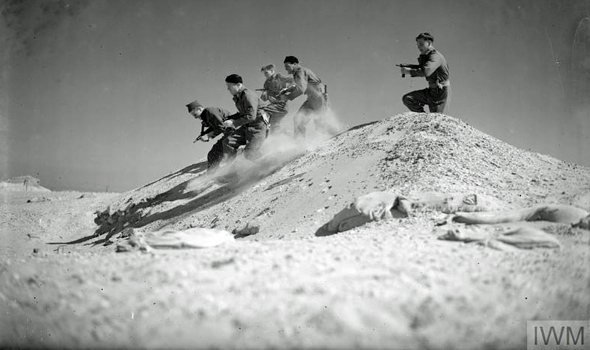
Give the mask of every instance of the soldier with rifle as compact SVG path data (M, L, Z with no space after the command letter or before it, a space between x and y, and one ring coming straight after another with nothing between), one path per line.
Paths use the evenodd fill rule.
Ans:
M189 113L196 119L201 121L201 134L192 142L194 143L198 141L208 142L223 133L225 135L215 143L207 155L208 167L208 171L211 171L217 168L220 164L223 158L224 153L223 144L224 140L229 136L223 124L223 122L231 118L230 112L224 109L215 107L205 107L196 100L186 105Z
M443 55L434 48L433 44L434 38L430 33L420 33L416 38L417 46L420 52L418 59L418 65L404 64L399 65L402 77L409 73L413 77L425 77L428 83L427 89L413 91L404 95L402 98L404 105L414 112L425 113L424 106L428 104L430 112L435 113L443 113L450 95L450 89L449 70L447 62Z
M292 56L287 56L284 60L284 66L286 71L293 75L294 84L281 90L279 96L283 101L292 100L304 94L308 97L301 106L294 118L295 134L295 138L305 137L306 129L306 125L313 119L314 123L317 127L334 134L338 132L334 128L329 126L325 119L325 114L328 108L327 93L326 86L316 74L308 68L300 66L298 58Z
M266 109L270 117L270 133L273 134L281 131L281 122L288 112L287 105L288 101L280 99L280 92L293 84L293 80L291 77L287 77L275 72L275 65L273 64L262 66L261 71L266 79L263 86L263 89L255 89L258 91L262 91L261 100L270 102Z

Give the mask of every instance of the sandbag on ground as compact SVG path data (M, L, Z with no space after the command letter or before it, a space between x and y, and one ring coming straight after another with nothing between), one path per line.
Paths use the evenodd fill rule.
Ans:
M407 215L398 213L392 212L393 207L397 204L398 195L390 192L373 192L366 195L359 197L352 203L335 215L336 216L321 228L328 233L333 233L342 232L362 225L373 220L389 219L394 217L394 213L398 217L404 217Z
M333 219L319 229L317 235L331 234L348 230L362 225L368 222L394 218L403 218L417 211L437 210L447 213L453 213L458 210L469 211L478 211L494 209L505 206L500 201L494 198L475 194L467 194L453 193L449 194L430 192L432 193L417 193L407 196L401 196L391 192L373 192L359 197L352 203L335 215Z
M489 225L474 225L450 229L444 234L438 238L444 240L460 241L468 243L472 242L501 250L513 250L516 248L524 249L543 248L560 248L561 244L555 237L532 225L502 226L504 227Z
M133 230L127 233L129 237L128 241L118 245L117 250L118 252L138 249L147 251L153 248L157 249L168 248L176 249L199 248L205 248L217 246L229 242L234 241L233 235L227 231L204 228L193 228L181 231L169 230L163 230L145 233Z
M460 212L452 217L452 221L467 224L493 224L514 222L523 221L546 221L558 223L576 224L589 215L587 211L573 206L554 204L550 204L523 209L507 211L495 212L466 213Z
M434 210L449 214L457 212L468 212L495 211L506 207L506 204L494 197L479 194L469 193L448 193L427 192L423 193L413 193L407 196L400 196L398 210L405 213L409 214L415 211L423 211Z

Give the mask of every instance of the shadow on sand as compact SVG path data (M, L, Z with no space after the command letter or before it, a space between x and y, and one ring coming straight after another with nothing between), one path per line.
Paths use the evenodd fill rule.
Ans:
M220 172L212 175L205 173L206 163L194 164L133 191L137 191L148 186L173 177L186 174L197 174L196 176L168 190L153 197L129 204L125 209L112 212L105 212L95 219L98 227L93 234L69 242L52 242L47 244L59 245L78 244L83 243L94 246L99 245L108 245L113 243L110 238L128 228L140 228L156 221L163 221L188 215L192 215L235 197L261 180L279 170L296 157L290 157L277 163L275 159L264 166L257 164L247 169L242 169L237 173ZM146 215L143 209L152 208L166 202L174 202L189 199L193 199L164 211L151 214L148 210ZM98 238L106 234L103 238Z

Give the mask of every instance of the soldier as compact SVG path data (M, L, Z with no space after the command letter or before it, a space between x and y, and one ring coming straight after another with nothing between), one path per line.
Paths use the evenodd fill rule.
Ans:
M204 107L196 100L186 105L189 113L196 119L201 121L201 133L194 141L199 141L208 142L224 132L223 122L229 118L230 118L230 112L221 108L211 107ZM220 164L223 158L223 142L226 137L225 135L216 142L208 153L207 157L208 163L208 171L216 169Z
M450 93L449 69L446 60L443 55L434 48L433 44L434 38L430 33L420 33L416 38L417 46L421 54L418 58L419 65L410 65L410 67L401 66L401 71L402 75L409 74L413 77L425 77L429 86L427 89L413 91L403 96L402 101L411 111L425 113L424 105L428 104L430 112L434 112L443 113Z
M269 117L264 108L269 104L261 100L259 96L253 91L246 88L243 83L242 77L236 74L230 74L225 80L228 90L232 96L238 112L222 123L225 128L231 130L236 130L223 141L224 154L231 158L235 158L238 149L241 145L245 145L244 154L245 158L251 160L255 160L261 156L259 150L267 136Z
M306 132L306 126L312 118L317 126L326 129L328 126L321 116L327 109L327 95L325 92L325 86L313 71L307 68L300 66L299 61L295 56L286 56L284 60L284 66L286 71L293 75L294 81L293 85L282 90L280 96L283 101L292 100L303 94L307 95L307 99L301 106L294 118L295 133L295 137L304 137Z
M292 85L294 80L290 77L283 76L279 73L275 73L275 64L270 64L262 67L261 71L264 75L266 79L262 90L263 92L261 96L262 100L271 102L266 109L270 117L270 132L274 134L281 131L280 125L283 119L288 114L287 101L280 99L280 91Z

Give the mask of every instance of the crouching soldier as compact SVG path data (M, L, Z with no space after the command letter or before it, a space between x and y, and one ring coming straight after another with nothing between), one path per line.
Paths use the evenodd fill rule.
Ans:
M230 112L224 109L213 107L204 107L196 100L186 105L189 113L196 119L201 121L201 134L194 140L197 141L208 142L224 132L223 122L227 120L230 116ZM227 136L224 136L215 143L207 155L208 167L208 171L213 170L219 166L223 158L223 151L224 153L223 143Z
M402 98L404 105L414 112L425 113L424 106L427 104L431 113L443 113L447 104L450 94L449 68L444 56L434 48L433 44L434 38L430 33L420 33L416 38L417 47L420 52L418 59L419 65L402 65L401 70L402 76L409 74L413 77L424 77L428 83L428 88L407 93Z
M281 131L281 125L282 121L288 112L287 101L281 99L279 95L282 90L294 84L292 77L287 77L275 72L275 65L273 64L262 66L261 71L266 79L262 90L263 92L261 96L262 100L270 102L269 103L265 110L268 112L270 119L270 129L271 135Z
M245 144L244 155L246 159L254 161L260 157L260 149L267 135L269 121L269 117L264 109L268 104L260 99L260 97L253 91L246 88L240 75L232 74L225 78L227 88L232 96L238 112L222 123L227 130L236 130L224 139L223 144L224 154L229 158L234 159L237 153L237 149L241 146Z

